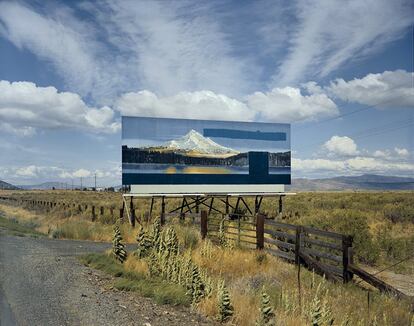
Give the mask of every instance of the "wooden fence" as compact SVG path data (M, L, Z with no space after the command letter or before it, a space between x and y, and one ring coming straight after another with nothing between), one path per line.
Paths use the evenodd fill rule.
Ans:
M353 260L352 247L352 237L336 233L308 227L277 222L273 220L267 219L264 215L260 214L253 216L238 216L232 215L232 219L223 215L221 220L215 217L207 216L207 213L202 211L200 221L200 229L202 237L210 237L217 240L219 236L220 228L220 224L227 239L239 245L243 245L252 248L262 249L266 252L273 255L284 259L296 264L303 264L332 280L337 281L349 282L352 278L353 274L349 267Z

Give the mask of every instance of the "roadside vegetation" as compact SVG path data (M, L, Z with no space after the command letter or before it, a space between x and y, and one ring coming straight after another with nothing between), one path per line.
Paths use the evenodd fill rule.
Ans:
M371 290L368 309L367 290L350 282L346 285L331 283L302 267L299 287L296 266L269 255L233 245L222 245L201 239L197 228L187 221L171 218L163 229L158 225L155 213L152 220L147 222L150 201L140 200L136 202L137 216L143 222L134 229L127 223L119 223L116 217L111 216L109 208L119 209L121 205L120 194L105 194L56 191L29 192L7 192L15 196L23 196L28 199L55 201L64 201L77 204L64 212L58 205L48 212L0 204L0 211L22 223L32 223L35 230L56 238L87 239L97 241L113 241L114 224L118 224L122 242L136 244L136 249L128 254L123 264L110 252L99 255L89 255L82 258L83 263L116 276L115 287L129 291L136 291L161 303L189 305L194 309L215 320L237 325L353 325L410 325L413 319L409 302L401 301ZM414 252L414 197L412 192L342 192L338 193L301 193L295 196L285 197L284 213L277 217L281 222L306 225L354 236L354 247L357 262L380 268L399 261ZM105 214L92 223L89 211L78 213L77 203L106 207ZM409 260L394 267L394 271L414 276L413 260ZM276 201L263 200L262 210L269 216L275 216ZM169 208L178 202L168 201ZM153 212L160 209L158 202ZM177 248L172 254L168 248Z

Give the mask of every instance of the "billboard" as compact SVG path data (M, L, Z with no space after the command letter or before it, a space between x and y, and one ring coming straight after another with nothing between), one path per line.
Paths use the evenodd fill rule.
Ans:
M290 124L222 121L179 119L122 116L122 185L131 185L131 193L158 194L183 193L187 194L208 193L253 193L282 192L284 184L290 184L291 161L290 142Z

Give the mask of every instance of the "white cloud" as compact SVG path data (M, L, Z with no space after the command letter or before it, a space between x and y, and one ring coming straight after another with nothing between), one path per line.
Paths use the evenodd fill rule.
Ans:
M398 156L399 154L399 156L404 158L409 157L410 154L408 150L404 148L401 148L395 147L394 150L395 151Z
M124 115L174 117L208 119L229 120L250 121L254 120L259 121L292 122L318 118L322 116L330 116L338 113L335 103L324 94L302 95L300 89L287 87L283 89L274 89L268 93L257 92L248 96L244 102L210 91L182 92L170 97L159 97L150 91L142 91L134 93L128 93L121 96L116 103L115 107Z
M234 50L214 17L210 15L208 5L194 4L187 2L174 2L106 1L104 6L97 6L95 2L91 6L96 13L100 25L105 28L109 36L109 40L122 54L122 59L126 59L133 72L139 76L141 87L168 96L175 94L181 91L191 91L207 89L232 95L240 95L247 86L246 70L250 69L243 59L237 58L232 54Z
M38 168L34 165L30 165L30 166L18 168L15 173L17 174L15 175L26 177L37 177L38 175Z
M353 139L350 138L346 136L333 136L322 146L326 149L331 153L336 155L343 156L348 156L357 155L359 152L357 148L357 146Z
M82 178L91 176L91 172L89 170L83 169L79 169L77 170L72 173L73 177L81 178L82 176Z
M292 177L305 176L315 176L319 177L324 176L351 175L355 175L367 173L409 176L412 176L414 172L414 164L410 162L395 162L385 161L381 159L370 157L359 156L343 160L333 159L292 159Z
M338 114L338 110L335 103L325 94L320 94L302 95L301 90L297 88L287 87L283 88L275 88L271 91L266 93L260 92L255 92L247 97L247 103L250 108L259 114L259 119L283 122L291 122L315 119L322 116L332 116Z
M95 57L97 57L97 46L92 34L90 35L91 28L87 28L83 23L74 19L71 15L70 11L55 7L53 11L49 8L49 16L37 12L28 6L23 5L17 2L5 2L0 3L0 34L14 44L17 48L29 50L40 58L52 64L57 71L66 81L70 88L86 96L93 87L95 82L99 80L94 74L99 71Z
M389 158L391 154L390 151L386 150L378 150L374 151L372 155L377 158L382 158L387 159Z
M4 80L0 82L0 119L3 121L0 123L1 131L24 135L30 135L34 134L37 128L55 129L58 128L71 128L94 132L111 133L116 132L120 127L119 123L114 121L114 111L108 107L96 108L87 106L77 94L68 92L58 92L56 88L52 87L39 87L30 82L15 82L11 83Z
M209 14L208 5L174 2L102 1L98 3L86 1L76 5L76 11L64 5L39 4L35 7L15 2L0 2L0 35L6 38L18 48L28 50L47 63L52 64L55 70L63 79L68 89L84 96L90 96L98 103L109 105L122 92L128 92L138 87L151 90L163 95L171 95L182 91L206 89L239 96L249 87L257 71L239 56L235 56L233 48L214 17ZM94 17L94 19L83 19L79 13Z
M343 172L347 169L344 161L338 161L326 159L306 159L292 158L292 165L293 175L294 177L294 172L298 171L302 172L323 171L328 171Z
M182 92L170 97L159 97L153 93L148 91L141 91L136 93L128 93L123 95L116 103L116 108L124 115L167 117L174 117L208 119L233 120L253 120L254 116L254 111L250 110L245 104L239 101L220 94L216 94L210 91L188 92Z
M337 79L331 82L329 87L325 88L328 93L346 101L359 103L367 105L374 105L381 108L409 107L414 108L414 92L412 85L414 74L403 70L398 70L394 71L384 71L383 73L369 74L362 78L358 78L348 81L341 79Z
M297 2L295 17L298 23L292 26L287 56L280 62L278 72L274 77L273 84L284 86L319 76L325 76L350 61L359 59L382 48L386 44L405 35L414 21L414 14L412 5L409 0L397 0L393 1L383 0L372 0L366 1L354 0L348 1L301 1Z
M49 181L54 182L66 182L71 183L72 179L75 185L80 185L80 178L82 178L83 185L88 186L93 186L95 181L94 176L96 173L97 184L101 186L118 185L121 183L121 171L120 166L107 162L111 164L106 168L92 170L84 168L70 169L53 166L34 165L20 166L0 166L0 179L15 184L36 184Z

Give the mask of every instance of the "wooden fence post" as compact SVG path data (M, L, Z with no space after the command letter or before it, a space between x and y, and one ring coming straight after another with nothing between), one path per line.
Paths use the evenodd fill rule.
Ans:
M96 219L95 206L92 206L92 221L93 223Z
M100 209L100 215L103 216L104 214L104 207L101 206Z
M263 215L259 213L256 217L256 245L257 249L261 249L260 250L264 248L264 215Z
M296 228L295 243L295 264L301 265L300 264L300 249L301 243L302 231L303 231L301 226L297 226Z
M205 239L207 235L208 229L208 227L207 212L204 210L201 211L200 220L200 230L202 239Z
M343 282L345 283L349 282L352 278L352 274L349 270L348 268L349 264L349 250L352 246L352 238L353 237L344 235L343 237L342 235L342 253L343 273Z

